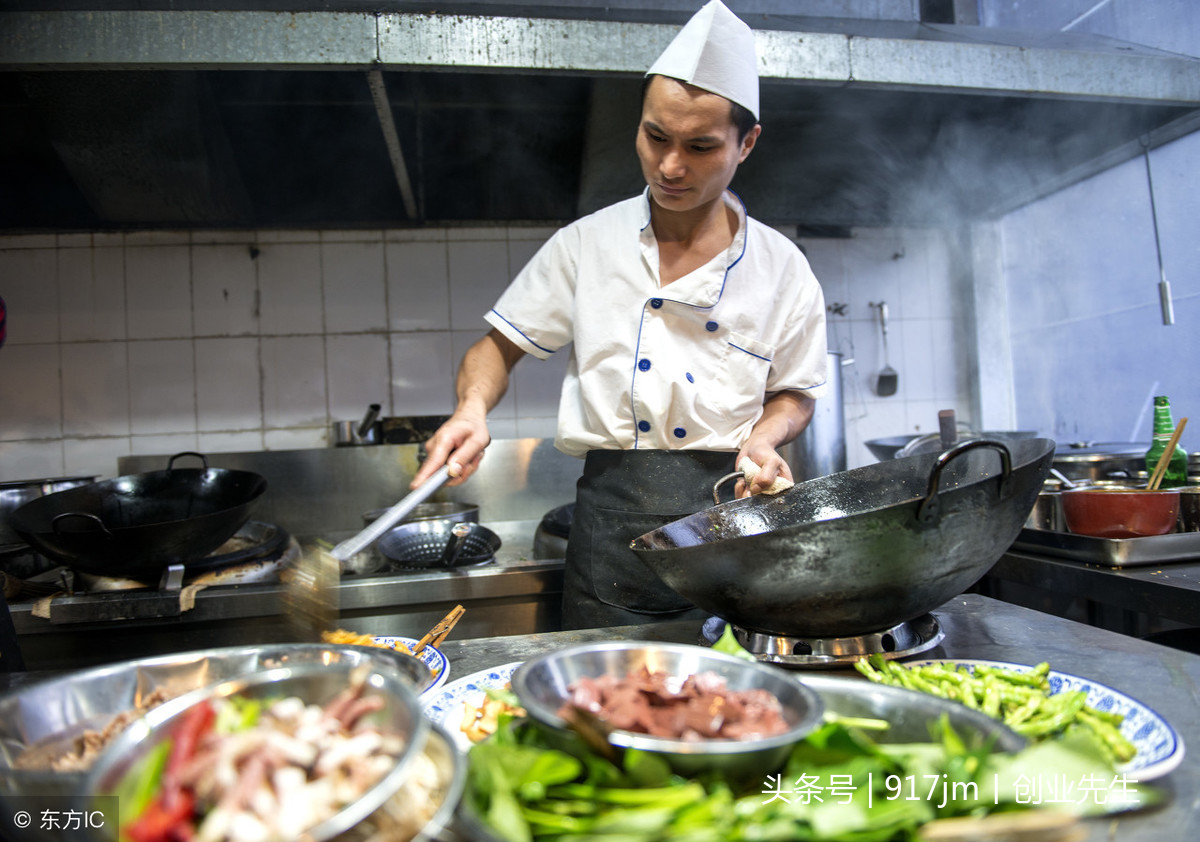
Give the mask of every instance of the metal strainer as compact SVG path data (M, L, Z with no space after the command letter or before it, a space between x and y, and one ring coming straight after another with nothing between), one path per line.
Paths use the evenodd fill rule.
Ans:
M466 523L449 520L431 520L404 523L392 528L378 540L377 549L387 559L403 566L436 568L442 566L442 559L447 546L454 538L452 531L455 526L467 527L467 534L461 537L452 565L456 567L478 565L490 562L501 545L501 539L491 530L477 523Z

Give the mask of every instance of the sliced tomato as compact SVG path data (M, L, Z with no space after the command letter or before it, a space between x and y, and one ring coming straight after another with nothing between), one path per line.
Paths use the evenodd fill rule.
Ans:
M181 791L179 777L183 769L195 755L197 746L201 738L211 730L215 719L215 708L206 700L194 706L184 713L181 724L173 736L173 745L164 770L160 793L166 806L170 808L177 793Z
M184 842L194 835L193 815L194 801L192 794L186 790L177 790L172 806L167 806L162 796L158 796L152 801L138 818L124 828L124 835L132 842Z

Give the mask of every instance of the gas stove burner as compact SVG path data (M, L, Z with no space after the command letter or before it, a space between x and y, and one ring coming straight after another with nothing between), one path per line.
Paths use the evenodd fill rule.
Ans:
M888 629L850 637L826 638L815 637L799 638L746 629L732 624L735 639L761 661L786 667L807 668L834 668L849 666L866 655L879 654L888 659L900 659L926 651L937 645L945 634L933 614L926 614L916 619L900 623ZM700 635L701 643L711 646L720 638L728 622L715 615L704 622Z
M299 543L284 530L274 525L251 521L212 554L185 565L171 565L160 582L145 582L129 578L99 576L78 571L74 573L76 589L84 593L99 593L145 589L178 590L185 585L212 586L279 582L279 572L300 557Z
M18 580L26 580L60 566L56 562L43 556L27 544L7 544L0 547L0 571Z

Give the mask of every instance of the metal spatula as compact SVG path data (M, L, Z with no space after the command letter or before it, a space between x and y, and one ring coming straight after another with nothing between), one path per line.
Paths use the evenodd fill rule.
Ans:
M887 328L887 322L888 314L886 302L882 301L875 305L878 309L881 330L884 366L878 374L876 385L876 393L880 396L893 396L898 390L898 372L890 366L888 359Z
M373 543L446 482L449 478L449 465L440 468L420 486L409 494L356 535L338 544L331 552L332 556L340 562L344 562Z
M320 631L334 629L340 610L337 585L340 579L342 564L377 540L449 479L449 466L443 466L427 480L359 533L330 549L319 544L306 548L287 578L283 599L288 619L302 639L320 639Z
M329 552L328 546L319 543L303 548L300 559L287 571L283 596L284 614L300 641L320 641L322 631L332 630L336 627L340 609L337 585L340 579L341 565Z

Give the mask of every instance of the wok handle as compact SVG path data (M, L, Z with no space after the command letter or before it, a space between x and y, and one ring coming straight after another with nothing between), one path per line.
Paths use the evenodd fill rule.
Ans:
M721 501L719 492L722 485L732 480L744 477L744 472L739 470L726 475L720 478L713 486L713 494L714 504L720 505Z
M941 474L944 469L951 461L967 451L983 447L997 450L1001 460L1001 473L998 497L1004 500L1010 493L1012 469L1010 450L1001 442L992 440L976 439L960 444L946 451L939 456L930 474L926 497L918 507L917 516L919 522L925 526L933 526L939 522L941 515L941 504L938 496Z
M203 469L206 473L208 469L207 457L198 452L188 451L184 451L171 456L168 462L167 471L173 470L175 461L181 457L192 456L199 458L203 465Z
M51 521L51 528L56 537L60 537L64 534L60 531L61 522L66 519L75 518L81 518L92 521L99 526L99 530L110 539L116 538L99 517L91 513L77 512L66 512L55 516Z

